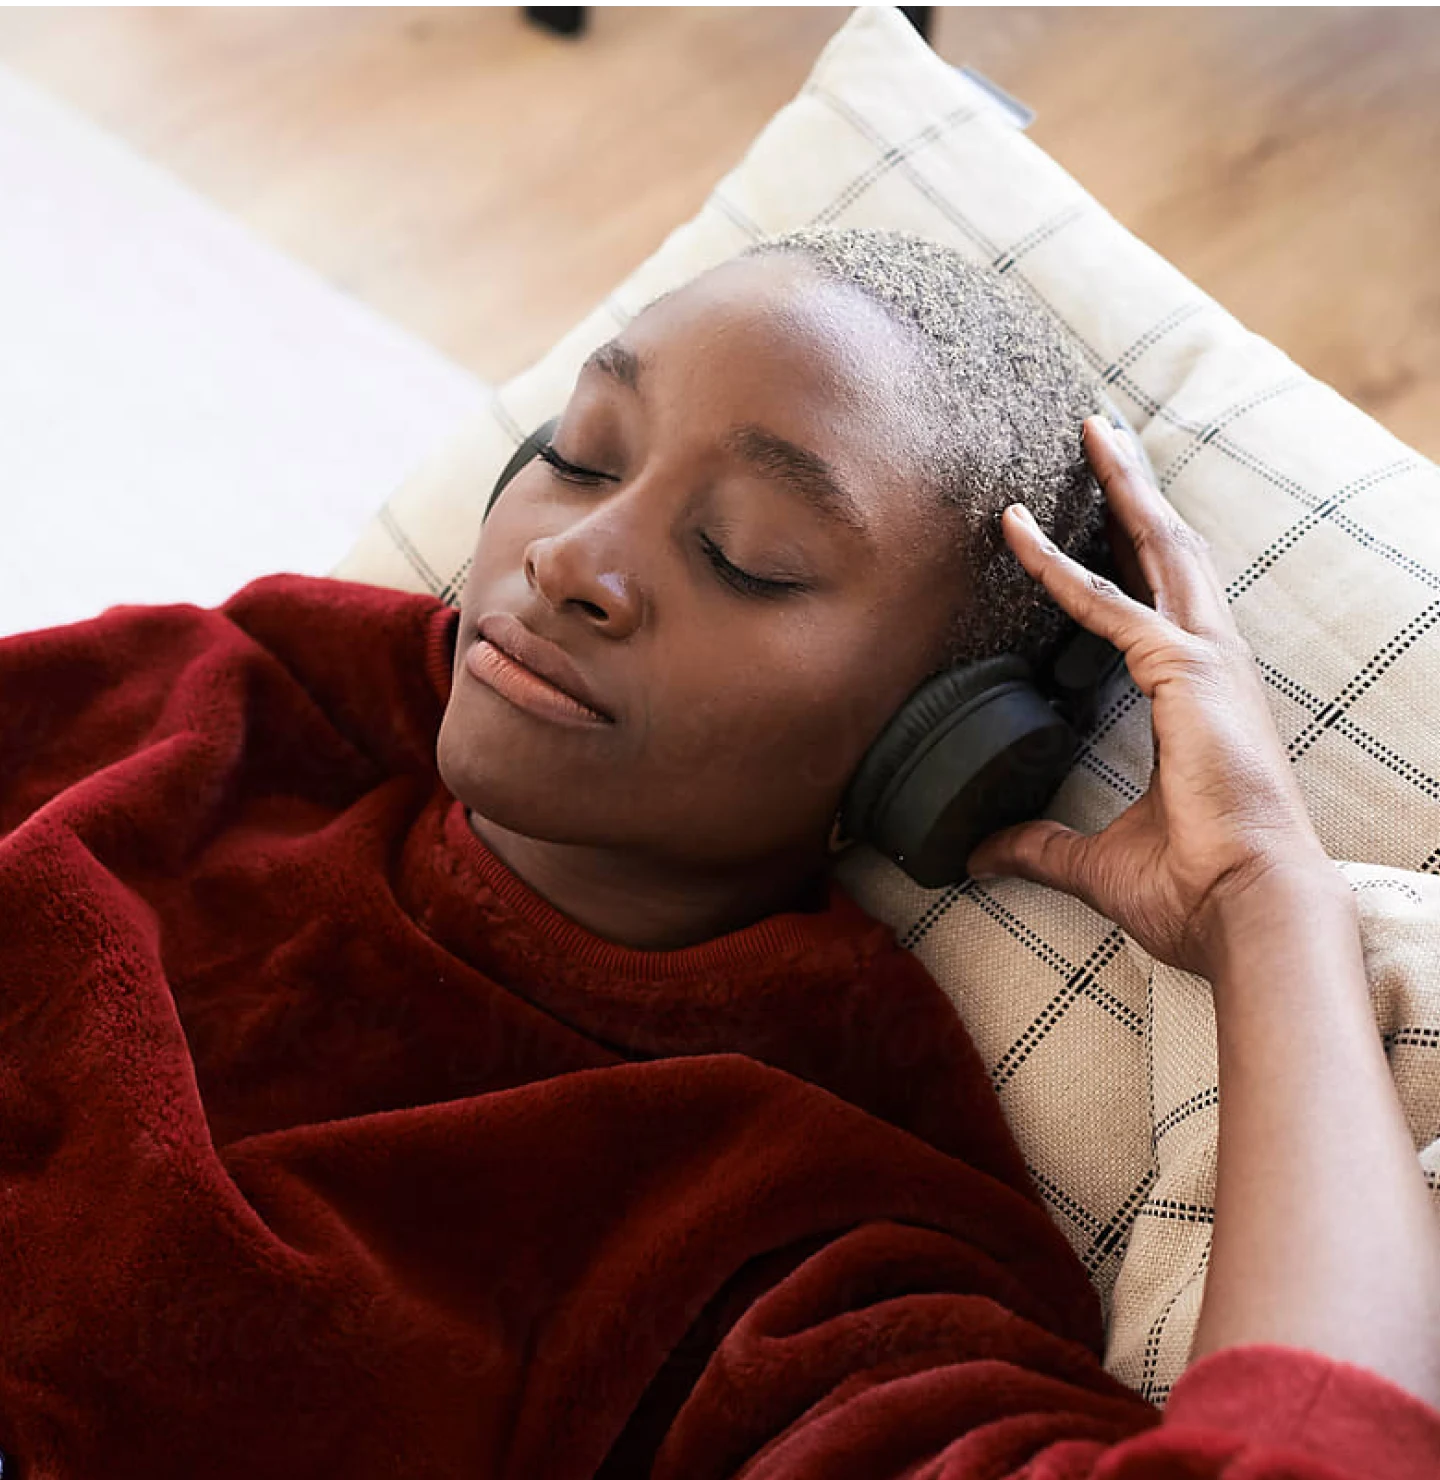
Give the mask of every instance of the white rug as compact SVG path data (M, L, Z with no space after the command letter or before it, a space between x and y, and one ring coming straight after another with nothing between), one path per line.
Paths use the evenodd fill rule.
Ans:
M485 383L268 245L158 167L13 72L0 68L0 636L85 619L116 603L219 602L257 575L283 570L322 575L337 563L385 496L488 394Z

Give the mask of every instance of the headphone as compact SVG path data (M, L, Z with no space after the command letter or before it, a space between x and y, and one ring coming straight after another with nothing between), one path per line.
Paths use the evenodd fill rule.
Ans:
M1097 711L1099 691L1124 662L1123 652L1066 616L1064 634L1050 661L1038 671L1018 655L1000 655L953 667L927 679L908 697L871 744L846 788L840 808L841 834L885 852L917 884L933 889L964 880L966 859L983 838L1004 827L1039 816L1061 784ZM525 438L500 473L482 517L482 526L503 489L551 438L561 418L556 415ZM1102 398L1113 423L1129 438L1148 475L1155 476L1137 436L1106 398ZM1107 548L1087 567L1119 583Z

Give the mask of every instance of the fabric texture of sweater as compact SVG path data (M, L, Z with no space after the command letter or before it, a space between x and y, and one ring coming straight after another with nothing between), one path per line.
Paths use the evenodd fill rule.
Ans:
M656 1480L1221 1476L1415 1480L1440 1474L1440 1414L1376 1375L1302 1351L1249 1346L1207 1356L1181 1378L1163 1415L1104 1374L1099 1304L1080 1266L1036 1199L982 1064L948 1000L916 959L833 882L823 911L784 913L686 950L644 952L609 943L561 915L485 847L435 769L460 613L431 597L284 573L253 581L218 608L117 606L86 622L0 639L0 1441L7 1480L331 1480L567 1480L651 1476Z

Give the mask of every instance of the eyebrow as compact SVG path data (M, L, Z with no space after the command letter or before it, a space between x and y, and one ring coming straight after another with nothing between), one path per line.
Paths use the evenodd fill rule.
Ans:
M755 424L744 424L732 429L724 438L724 448L801 499L823 518L845 526L868 544L869 532L855 499L823 457ZM632 349L615 339L599 346L585 361L581 370L594 368L638 394L645 363Z
M597 369L638 393L640 376L643 367L639 355L618 340L610 340L600 346L590 354L581 367L583 371L592 368Z

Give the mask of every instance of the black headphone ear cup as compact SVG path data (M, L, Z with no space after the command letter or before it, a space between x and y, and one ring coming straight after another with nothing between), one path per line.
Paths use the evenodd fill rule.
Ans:
M933 728L997 684L1030 677L1029 669L1018 657L1003 656L945 670L925 682L906 699L869 747L848 786L842 808L841 828L848 836L859 838L873 830L874 815L890 782Z
M1019 656L1003 655L947 671L926 682L904 703L870 747L847 788L841 811L841 829L851 837L874 844L924 887L939 887L965 878L965 860L983 838L1002 827L1038 815L1052 797L1078 749L1078 736L1036 686L1029 666Z
M538 453L540 447L550 440L561 419L556 416L544 422L522 441L502 470L493 488L482 517L483 525L500 494L507 485Z

